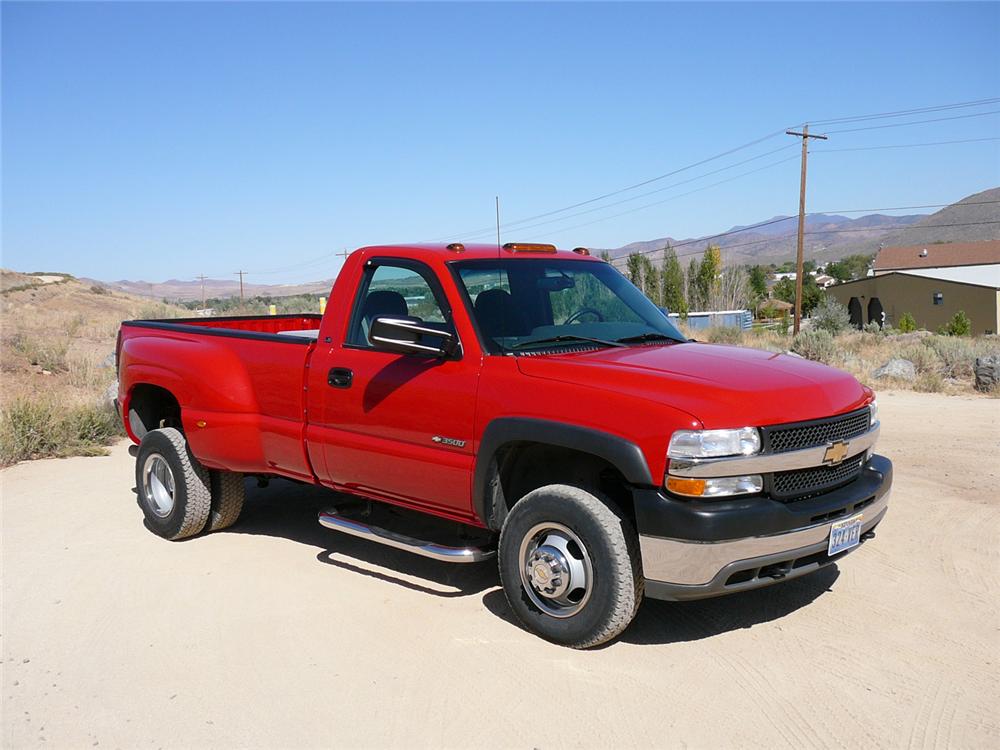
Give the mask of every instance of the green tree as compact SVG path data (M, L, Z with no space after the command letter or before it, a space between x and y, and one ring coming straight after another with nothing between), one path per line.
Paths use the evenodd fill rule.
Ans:
M823 293L816 283L814 277L806 275L803 280L803 291L802 314L808 316L823 298ZM783 278L776 283L772 290L775 297L784 301L794 304L796 283L794 279L788 278Z
M695 258L691 258L688 266L686 283L687 287L687 306L689 311L693 310L696 311L703 309L704 302L701 298L698 286L698 278L699 266L698 262Z
M943 326L939 332L951 336L967 336L971 334L971 321L967 315L962 309L956 312L947 325Z
M607 263L611 264L613 259L610 250L602 250L599 257Z
M805 275L803 281L803 292L802 315L810 315L822 300L824 298L824 294L817 284L814 277L810 275Z
M634 252L628 254L626 262L626 274L631 282L637 287L642 288L641 270L642 262L641 260L643 256L638 253Z
M826 269L827 274L840 282L844 282L865 277L874 258L874 254L855 254L827 264Z
M750 268L749 275L749 281L751 290L756 302L767 297L767 275L765 269L759 265L755 265Z
M664 252L664 257L662 263L662 304L671 312L676 312L682 315L686 314L688 308L685 296L685 282L683 270L673 248L668 245Z
M718 246L710 245L706 249L697 270L697 287L700 301L704 304L710 299L719 286L719 275L721 271L721 251Z
M645 295L655 304L661 305L661 278L658 270L646 254L642 254L640 262L641 288Z
M904 312L901 316L898 322L898 329L902 332L907 333L917 330L917 325L913 316L908 312Z

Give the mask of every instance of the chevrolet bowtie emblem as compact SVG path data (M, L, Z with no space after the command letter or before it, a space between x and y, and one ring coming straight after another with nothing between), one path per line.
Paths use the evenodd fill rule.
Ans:
M824 454L823 462L829 465L834 466L842 463L847 456L849 448L848 442L838 441L828 445Z

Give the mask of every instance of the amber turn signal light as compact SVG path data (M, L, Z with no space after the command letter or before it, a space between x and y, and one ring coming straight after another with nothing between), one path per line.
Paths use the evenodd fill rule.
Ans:
M706 483L704 479L695 479L672 476L668 476L667 485L668 490L677 494L691 496L703 496Z

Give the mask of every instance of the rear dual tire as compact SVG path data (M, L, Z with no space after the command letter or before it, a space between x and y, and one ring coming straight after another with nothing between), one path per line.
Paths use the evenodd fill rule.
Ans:
M635 616L643 595L643 583L637 534L631 523L610 501L595 493L570 485L549 485L532 491L513 506L506 520L499 541L499 569L504 592L515 615L531 631L553 642L576 648L588 648L610 641L626 629Z
M229 527L238 520L244 501L243 474L206 470L191 453L183 434L175 428L161 428L147 432L139 446L136 462L136 485L139 505L143 512L147 526L157 535L170 540L179 540L199 534L204 530L213 531Z

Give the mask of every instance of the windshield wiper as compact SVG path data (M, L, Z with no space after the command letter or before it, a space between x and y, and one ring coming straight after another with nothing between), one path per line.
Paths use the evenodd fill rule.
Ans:
M641 334L616 339L617 343L621 344L638 343L656 340L667 340L677 342L677 339L664 333L654 332L646 332Z
M557 335L557 336L521 342L510 347L510 349L515 350L534 345L554 343L571 342L587 342L594 343L610 347L625 347L623 343L596 338L581 336L570 334Z

